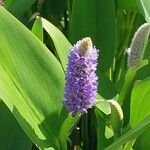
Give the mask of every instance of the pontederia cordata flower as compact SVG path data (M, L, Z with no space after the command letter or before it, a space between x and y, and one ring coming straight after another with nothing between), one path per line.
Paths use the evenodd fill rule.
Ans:
M71 49L70 54L68 58L68 63L66 75L65 95L64 104L73 115L74 117L77 113L78 112L83 113L87 113L87 109L92 107L96 102L96 95L98 83L97 80L98 78L96 74L96 68L97 64L98 52L99 50L94 47L90 38L86 37L76 43Z

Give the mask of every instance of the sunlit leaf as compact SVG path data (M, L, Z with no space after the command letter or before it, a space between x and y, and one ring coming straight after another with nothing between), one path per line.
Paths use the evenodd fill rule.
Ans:
M65 110L62 110L63 104L62 106L64 83L64 72L59 62L41 42L27 29L18 21L10 14L4 9L0 6L0 72L0 97L5 103L9 108L15 116L18 121L35 144L42 149L47 148L48 150L51 146L59 150L58 136L60 127L65 118Z
M40 17L37 17L33 25L32 29L32 33L38 37L41 42L43 42L43 32L42 21Z
M150 108L149 110L150 104L150 100L149 102L150 96L150 77L146 78L147 79L140 81L142 82L137 83L133 89L131 97L131 104L130 113L131 111L130 118L130 123L132 127L133 127L140 122L149 115L150 115Z
M58 28L57 28L52 24L46 20L47 19L42 18L42 23L43 27L48 33L52 39L54 43L56 50L60 59L60 61L65 71L66 68L67 60L67 59L69 51L69 50L71 47L71 45L67 39Z
M148 117L141 122L141 123L137 125L132 129L127 132L113 143L108 147L104 150L115 150L119 149L120 146L124 144L128 141L135 139L144 131L150 126L150 116Z
M101 111L107 115L111 114L111 109L110 104L106 101L108 100L98 100L96 106L97 109Z
M141 4L142 7L139 8L141 8L141 12L144 12L144 16L147 22L150 22L150 1L148 0L139 0Z

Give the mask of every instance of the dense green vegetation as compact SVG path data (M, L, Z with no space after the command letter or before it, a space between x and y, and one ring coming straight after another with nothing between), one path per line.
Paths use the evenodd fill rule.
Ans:
M148 150L150 146L150 43L149 38L150 28L150 0L131 0L127 2L126 0L4 0L3 2L0 0L0 29L0 150L67 150L118 150ZM89 110L87 114L79 114L74 118L63 105L66 69L68 56L71 48L75 43L85 37L90 37L96 47L100 50L99 54L97 70L98 81L97 104ZM141 58L138 65L128 66L129 56L130 58L129 49L141 52ZM142 26L142 33L139 27L145 23L149 27ZM137 59L137 53L135 53L133 62Z

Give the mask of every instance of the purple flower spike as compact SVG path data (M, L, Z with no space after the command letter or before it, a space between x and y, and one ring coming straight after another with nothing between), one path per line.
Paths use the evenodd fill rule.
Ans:
M83 113L87 113L87 109L92 107L96 102L96 95L98 83L97 80L98 78L95 73L97 65L98 52L99 50L94 47L93 46L91 39L87 37L76 43L71 49L70 54L68 58L68 63L66 75L65 95L64 105L68 108L68 111L72 113L73 116L76 116L77 112Z

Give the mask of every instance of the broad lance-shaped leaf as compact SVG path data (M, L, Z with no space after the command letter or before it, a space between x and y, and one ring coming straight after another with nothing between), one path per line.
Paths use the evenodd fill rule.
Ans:
M127 132L113 143L104 150L118 150L119 147L124 144L128 141L136 139L139 135L147 129L149 128L150 124L150 116L148 116L148 117L143 120L143 121Z
M42 23L43 27L48 33L52 39L57 52L59 58L62 65L65 71L66 67L67 61L67 59L69 52L70 47L71 49L71 45L68 41L66 37L65 37L61 31L52 24L46 20L47 19L42 18Z
M150 98L150 77L145 78L147 79L140 81L142 82L137 83L133 89L131 97L131 104L130 113L131 111L130 116L130 125L133 127L140 122L145 118L150 115L150 100L149 102Z
M65 119L65 111L62 111L63 104L62 106L64 83L64 73L62 68L59 62L39 40L27 29L18 21L2 7L0 7L0 98L2 99L12 112L25 131L35 144L42 149L53 147L56 149L59 149L59 145L58 140L59 130L62 123Z
M41 42L43 42L43 30L41 17L37 17L33 25L32 29L32 33L38 37Z
M144 16L146 21L150 23L150 1L148 0L138 0L140 5L141 5L140 10L141 8L141 12L143 13L143 17Z

